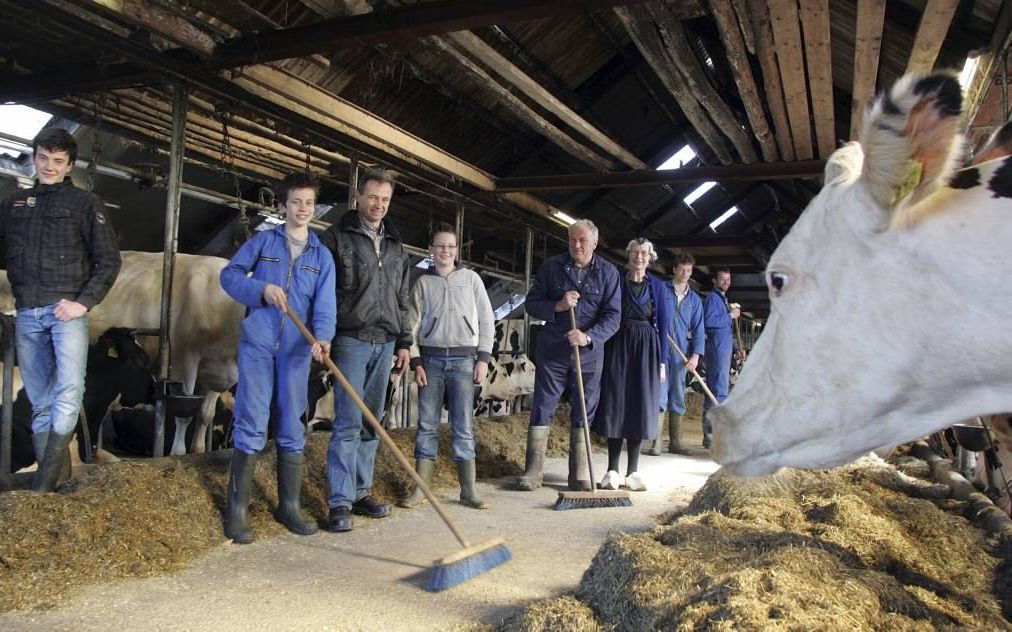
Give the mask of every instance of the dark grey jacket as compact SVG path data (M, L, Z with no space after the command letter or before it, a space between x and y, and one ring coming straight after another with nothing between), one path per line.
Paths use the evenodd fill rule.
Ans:
M78 188L67 178L61 183L52 185L38 184L31 188L15 192L0 203L0 239L5 247L5 258L8 276L18 308L37 307L54 303L62 299L75 301L90 309L105 297L117 277L121 263L116 237L100 199L91 192Z
M338 222L319 235L321 242L331 251L337 270L336 290L338 306L337 335L353 337L362 341L378 343L396 341L395 349L409 349L412 341L409 319L409 258L397 233L385 221L381 255L378 259L372 239L363 228L356 209L345 213Z

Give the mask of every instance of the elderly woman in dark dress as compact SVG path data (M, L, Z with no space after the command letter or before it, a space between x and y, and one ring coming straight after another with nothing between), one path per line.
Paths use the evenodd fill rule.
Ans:
M647 487L638 473L638 460L642 441L655 439L657 434L656 411L660 385L665 379L664 359L668 357L669 339L672 321L662 281L647 272L648 264L658 256L651 242L638 237L627 244L628 266L622 285L622 316L619 332L606 343L604 364L602 372L600 404L591 429L599 435L607 438L609 458L608 471L601 483L603 489L616 489L624 485L631 491L644 491ZM627 444L628 463L625 478L618 473L623 438Z

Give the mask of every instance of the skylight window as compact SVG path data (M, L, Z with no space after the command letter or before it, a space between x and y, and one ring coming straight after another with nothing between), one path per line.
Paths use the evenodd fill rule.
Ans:
M683 200L685 203L690 205L700 198L716 185L717 183L713 181L706 181L687 195Z
M962 70L959 75L958 80L964 92L969 88L969 85L975 75L979 60L979 57L967 57Z
M685 145L666 160L661 165L657 167L657 170L664 170L677 169L683 166L692 160L696 158L696 153L689 145Z
M23 139L33 139L51 118L50 114L22 105L0 105L0 132ZM17 157L24 153L8 147L0 147L0 152L10 156Z
M737 206L732 206L715 220L709 224L710 229L715 231L717 227L721 225L738 211Z

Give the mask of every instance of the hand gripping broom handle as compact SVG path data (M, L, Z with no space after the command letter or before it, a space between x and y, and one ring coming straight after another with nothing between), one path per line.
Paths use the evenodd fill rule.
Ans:
M691 373L700 383L706 394L715 406L719 406L719 403L703 379L695 369L690 369ZM679 347L674 339L668 334L668 339L673 348L676 350L681 357L684 363L687 365L689 361L687 357Z
M422 478L417 473L404 456L396 444L329 356L324 356L324 361L329 370L333 373L341 386L361 411L364 417L374 429L386 445L392 452L402 469L408 473L415 482L441 518L456 538L463 548L468 548L469 544ZM289 310L288 315L305 337L311 344L316 342L316 338L312 334L295 314Z
M589 482L592 492L595 488L595 479L593 471L592 460L591 443L584 386L579 347L578 345L573 345L573 350L574 362L576 373L578 392L582 408L583 424L583 433L585 441L585 447L587 455L587 463L590 480ZM576 331L577 327L574 307L569 307L569 313L572 329Z

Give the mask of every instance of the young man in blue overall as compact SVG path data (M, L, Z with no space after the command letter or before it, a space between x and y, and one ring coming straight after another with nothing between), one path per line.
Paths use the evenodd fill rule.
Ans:
M314 522L302 516L300 502L305 431L300 418L307 406L310 357L320 361L328 352L336 327L335 270L332 255L307 228L314 215L319 183L313 175L296 172L286 177L278 187L277 198L286 218L285 225L257 233L243 245L220 274L221 286L232 298L248 307L248 316L243 320L238 359L239 378L234 415L234 447L227 497L224 534L238 543L251 543L254 537L248 522L248 507L255 457L264 448L272 398L277 415L276 442L279 503L275 518L295 534L308 535L318 530ZM295 313L315 335L316 342L310 345L286 314Z
M89 341L88 311L105 297L119 273L121 262L117 241L102 201L91 192L76 187L69 177L78 153L75 138L63 128L45 128L33 139L33 161L37 180L33 187L15 192L0 203L0 239L6 247L6 268L17 308L15 338L18 360L27 394L32 403L32 436L38 468L32 489L42 492L52 491L69 473L69 449L83 396Z

